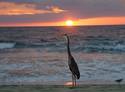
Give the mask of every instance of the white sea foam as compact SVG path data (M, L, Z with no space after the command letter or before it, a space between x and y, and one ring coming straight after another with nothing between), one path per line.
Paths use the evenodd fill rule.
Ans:
M0 49L11 48L13 48L15 45L15 43L5 42L1 42L0 45Z

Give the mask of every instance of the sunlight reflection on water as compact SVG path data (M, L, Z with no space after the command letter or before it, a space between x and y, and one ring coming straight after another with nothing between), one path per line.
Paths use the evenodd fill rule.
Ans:
M71 82L67 82L63 85L70 86L72 86L73 83Z

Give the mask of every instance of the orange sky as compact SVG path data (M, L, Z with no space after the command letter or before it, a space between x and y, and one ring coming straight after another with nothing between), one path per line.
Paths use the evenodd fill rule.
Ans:
M88 19L90 18L86 19L82 19L78 21L78 24L87 25L116 25L125 24L125 17L99 17L95 18L92 18Z
M67 20L71 20L74 22L74 26L81 25L121 25L125 24L125 6L123 3L125 2L122 0L106 0L108 1L100 0L93 1L91 0L78 0L74 1L70 0L64 0L60 1L56 0L55 1L50 0L46 2L44 1L46 0L40 1L42 0L37 0L33 2L28 2L25 0L20 1L12 0L7 0L5 1L0 1L0 26L64 26L67 24L65 23Z
M125 17L99 17L95 18L91 18L85 19L73 20L74 22L74 26L83 25L124 25L125 23ZM67 19L63 21L58 22L54 21L56 22L34 22L30 23L32 22L28 23L7 23L3 24L5 23L0 23L1 26L66 26L66 22L65 24L66 20L69 20Z

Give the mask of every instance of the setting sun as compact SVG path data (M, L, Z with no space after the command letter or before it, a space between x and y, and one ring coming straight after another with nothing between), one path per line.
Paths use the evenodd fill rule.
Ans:
M67 26L73 26L74 24L75 23L71 20L67 20L66 23Z

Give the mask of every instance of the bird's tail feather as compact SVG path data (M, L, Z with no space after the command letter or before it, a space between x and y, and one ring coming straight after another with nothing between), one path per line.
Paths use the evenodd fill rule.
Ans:
M77 73L77 79L80 79L80 73Z

